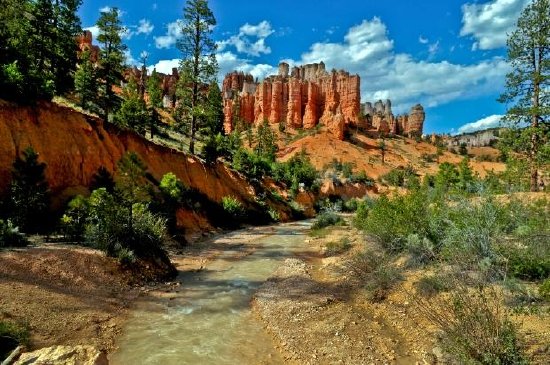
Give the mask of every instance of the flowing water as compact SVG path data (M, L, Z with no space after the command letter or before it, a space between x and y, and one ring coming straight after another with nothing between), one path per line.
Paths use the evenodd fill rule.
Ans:
M110 363L115 365L152 364L278 364L283 363L269 336L262 327L261 323L250 311L250 301L255 291L270 275L285 258L305 249L304 232L310 226L305 221L260 229L259 234L265 233L250 242L257 249L250 255L236 259L239 248L230 249L208 265L206 269L196 273L180 273L177 280L181 283L180 292L170 298L148 297L138 302L123 330L123 334L117 344L119 349L110 356ZM253 232L258 235L258 228Z

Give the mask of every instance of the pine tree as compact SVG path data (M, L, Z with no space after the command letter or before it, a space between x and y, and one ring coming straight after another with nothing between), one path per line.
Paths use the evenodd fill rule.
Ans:
M149 103L152 107L157 108L162 108L163 105L162 102L163 93L161 85L162 81L160 77L155 68L152 72L150 76L147 81L147 85L146 89L149 97Z
M263 124L258 127L257 134L257 144L255 150L257 155L266 159L271 162L275 162L275 154L277 150L276 138L273 131L266 120L264 120Z
M223 100L221 91L217 82L212 82L209 86L207 98L206 113L207 111L207 119L205 127L202 131L203 135L210 136L215 135L219 133L223 133L224 114L223 107Z
M49 186L45 178L46 163L38 162L38 155L31 146L23 151L23 158L17 157L13 165L12 174L12 179L10 187L10 202L12 210L12 217L15 224L24 232L34 233L44 227L48 218L48 212L50 204L50 199Z
M181 24L181 30L182 36L177 45L182 54L182 60L180 64L180 79L177 92L182 110L179 114L180 118L179 123L190 124L188 129L190 138L189 149L190 153L194 153L194 149L197 131L199 130L201 122L205 122L207 93L205 92L206 86L215 81L218 69L215 53L217 44L212 40L211 35L216 22L213 14L209 8L207 0L188 0L184 9L184 18Z
M82 3L82 0L54 0L55 7L54 7L56 35L55 50L55 56L52 62L53 71L57 94L62 94L74 88L74 74L76 69L77 61L78 48L74 38L82 32L80 19L77 13L78 9Z
M0 96L13 100L31 102L41 98L49 99L56 94L62 94L73 88L74 71L76 66L77 46L74 39L81 31L79 18L76 12L81 4L81 0L41 0L27 1L4 0L0 9Z
M112 8L106 12L102 12L100 17L96 24L99 29L99 34L97 37L98 42L102 44L99 61L99 74L102 84L102 93L100 99L100 104L103 109L104 119L107 121L112 110L119 105L120 100L114 93L113 86L123 80L123 75L124 51L128 48L122 43L121 34L124 29L119 18L119 10L116 8Z
M75 85L75 90L79 98L80 107L90 110L95 110L95 107L98 95L98 83L95 66L91 59L91 55L89 51L85 51L80 56L80 63L75 73L75 77L74 81Z
M147 109L147 106L139 91L139 87L136 80L132 76L123 91L123 101L120 107L114 115L114 123L122 127L132 129L140 134L145 135L146 128L150 123L150 115Z
M506 90L501 96L499 101L512 104L507 113L505 120L512 128L518 129L515 138L507 140L515 151L526 153L530 167L530 191L538 191L538 170L543 159L548 163L550 144L550 0L533 0L523 11L518 20L517 29L509 35L507 43L508 47L508 59L512 69L506 78ZM527 123L528 128L520 128Z

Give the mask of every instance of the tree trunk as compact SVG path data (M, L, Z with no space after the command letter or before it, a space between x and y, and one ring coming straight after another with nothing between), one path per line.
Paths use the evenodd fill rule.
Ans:
M541 70L542 61L542 52L538 50L535 44L533 46L532 54L534 70L533 85L533 92L532 105L535 112L533 113L531 121L532 132L530 144L529 158L531 174L530 179L530 188L531 192L538 192L538 172L536 160L537 156L538 144L539 144L537 132L539 119L539 106L540 84L539 78Z

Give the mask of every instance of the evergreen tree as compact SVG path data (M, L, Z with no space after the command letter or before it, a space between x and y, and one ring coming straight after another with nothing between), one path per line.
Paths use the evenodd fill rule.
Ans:
M205 122L206 116L207 93L204 87L215 81L218 67L215 55L216 45L211 36L216 21L213 14L209 8L207 0L188 0L184 9L184 18L181 24L181 30L182 36L177 45L182 54L182 60L180 66L180 79L177 92L182 110L179 114L180 118L179 124L187 124L190 138L189 151L194 154L194 149L197 131L199 130L201 122Z
M77 61L78 48L74 38L82 32L80 19L77 13L78 9L82 3L82 0L54 0L55 8L54 6L56 36L55 47L55 56L52 63L57 94L62 94L74 88L74 74L76 69Z
M160 117L157 111L157 108L163 108L163 100L162 79L154 68L151 75L147 80L146 87L147 93L149 97L150 113L150 128L151 138L155 137L154 136L155 130L157 130L157 126L160 121Z
M138 133L144 135L146 128L150 123L150 115L147 109L147 106L145 102L141 97L136 80L134 78L130 78L129 82L125 87L123 93L123 101L120 107L114 116L114 122L121 127L133 129Z
M121 34L124 30L119 17L119 10L116 8L112 8L108 11L102 12L100 17L96 24L99 29L99 34L97 37L98 42L102 45L99 60L99 74L102 85L102 92L100 98L100 104L103 109L104 118L107 122L110 112L119 105L119 99L114 92L112 87L124 79L122 74L124 59L124 53L126 46L122 43Z
M137 203L145 203L150 201L151 197L149 193L146 175L147 166L143 163L137 154L133 152L127 152L118 162L118 173L116 181L116 193L121 198L124 205L129 209L128 220L130 231L132 231L133 213L133 205Z
M24 0L20 1L12 0L4 0L0 9L0 97L18 101L31 102L41 98L49 99L56 94L62 94L73 88L73 80L76 64L77 46L74 39L80 32L80 21L76 13L81 1L73 0Z
M271 162L275 162L275 154L277 150L276 138L273 131L266 120L264 120L263 124L258 127L257 134L257 144L255 150L257 155L266 159Z
M202 135L211 136L215 135L219 133L223 133L224 114L223 107L223 99L221 91L217 82L210 82L206 103L206 110L207 116L206 124L202 131Z
M80 63L75 73L75 90L79 98L79 103L82 108L89 110L95 111L98 92L98 81L94 64L91 59L91 55L89 51L85 51L80 56Z
M149 104L154 108L162 108L163 106L162 101L163 93L161 85L162 81L160 77L155 68L148 79L146 88L149 99Z
M12 174L12 179L10 187L10 202L12 213L12 217L15 224L24 232L34 233L41 230L47 223L50 200L49 187L44 174L46 168L46 164L38 161L38 155L30 146L23 151L23 158L17 157L13 165Z
M508 57L512 70L506 77L506 91L501 96L499 100L513 105L508 110L505 120L514 128L520 128L517 138L511 139L508 142L514 150L527 154L531 171L530 184L531 191L538 191L538 172L541 160L549 158L548 154L550 147L550 0L533 0L523 11L519 17L516 30L509 35L507 43L508 47ZM521 128L524 124L528 124L528 128Z
M114 192L115 184L112 174L103 166L99 166L98 170L92 177L90 186L90 190L93 191L98 189L103 188L109 193L111 194Z

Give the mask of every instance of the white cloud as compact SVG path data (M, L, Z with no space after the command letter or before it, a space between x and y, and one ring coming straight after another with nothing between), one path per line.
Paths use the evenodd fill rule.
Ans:
M458 134L469 133L490 128L494 128L499 126L500 122L504 115L492 115L485 118L478 120L478 121L465 124L458 128Z
M483 4L469 3L462 5L462 11L463 15L462 22L461 36L471 36L475 41L472 47L473 50L479 49L486 50L502 47L506 45L507 34L512 31L522 10L531 0L493 0Z
M138 24L136 33L139 35L139 34L143 34L147 35L151 33L154 29L154 26L149 20L145 19L141 19Z
M160 49L165 48L169 48L173 47L181 36L182 32L179 19L177 21L167 24L167 31L165 36L154 37L155 41L156 48Z
M436 62L420 61L413 59L411 55L395 53L393 47L393 41L388 38L386 26L380 19L375 17L371 21L366 20L350 29L341 43L316 43L311 46L309 51L303 54L298 64L311 63L323 61L330 68L343 69L361 76L361 93L364 101L373 101L385 98L392 99L396 112L404 112L413 104L419 102L428 107L432 107L446 103L452 100L470 98L494 92L503 82L508 66L502 58L494 58L469 65L454 64L446 61Z
M393 41L388 36L385 24L378 18L373 18L349 29L342 42L317 42L297 60L286 60L291 66L312 63L324 62L329 70L333 68L346 70L353 74L358 73L361 78L361 93L363 101L374 101L381 99L390 98L393 102L395 114L405 112L414 104L421 103L426 107L434 107L454 100L473 98L494 93L501 88L509 67L503 58L495 57L467 65L456 64L446 61L434 62L414 59L410 54L395 53ZM219 80L222 80L226 73L236 70L250 73L261 80L266 76L278 73L276 65L256 64L253 60L230 51L221 49L217 55L218 62L220 67ZM165 60L157 65L157 69L171 72L171 68L178 65L177 60Z
M242 71L248 73L261 80L267 76L277 73L278 68L265 64L253 64L247 59L240 58L232 52L227 51L216 54L219 67L218 78L220 82L226 74L235 70L238 71Z
M113 9L109 6L105 6L99 9L100 12L104 12L107 13L111 11Z
M238 34L230 37L229 39L217 42L219 52L222 52L229 46L234 46L238 53L243 53L252 56L259 56L262 54L271 54L271 48L265 44L265 39L274 33L274 31L270 23L264 20L256 25L252 25L247 23L240 27ZM249 38L256 38L252 40Z
M419 43L423 44L427 44L429 41L429 39L425 38L421 35L420 35L418 39Z
M180 59L171 59L169 60L161 60L154 65L148 67L148 71L151 72L155 67L157 71L157 72L167 74L169 75L172 74L172 70L173 68L177 68L179 67Z

